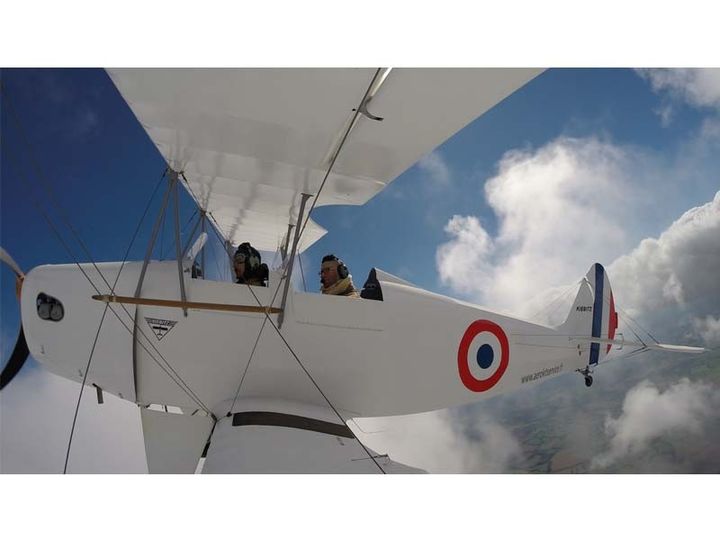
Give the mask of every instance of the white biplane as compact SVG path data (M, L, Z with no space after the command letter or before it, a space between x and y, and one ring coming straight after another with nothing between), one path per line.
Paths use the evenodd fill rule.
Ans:
M292 287L293 260L326 232L309 218L315 205L363 204L432 149L540 73L538 69L222 69L112 69L107 73L167 162L168 188L144 262L49 265L31 269L21 282L21 334L1 377L5 386L30 354L55 374L94 387L100 400L105 391L139 405L149 472L191 473L205 456L203 472L409 472L417 470L378 456L360 442L348 426L349 419L418 413L470 403L568 372L579 372L590 387L593 369L615 345L629 345L615 335L618 321L609 279L602 265L594 263L582 281L566 321L555 329L507 316L422 289L377 268L371 271L360 299L305 293ZM196 261L207 238L206 223L224 238L230 256L235 245L247 241L260 250L282 252L282 264L270 272L267 288L203 279ZM181 250L176 216L177 261L150 261L160 221L179 185L187 189L200 209L198 224ZM644 343L635 345L696 354L704 349ZM3 260L14 264L3 250Z

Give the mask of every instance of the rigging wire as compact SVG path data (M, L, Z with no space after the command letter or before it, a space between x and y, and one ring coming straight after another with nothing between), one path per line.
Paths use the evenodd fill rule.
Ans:
M313 201L298 236L298 245L300 244L300 240L309 221L312 213L319 199L320 194L344 145L349 135L356 123L358 118L372 88L382 71L382 67L377 69L360 102L356 108L353 116L335 152L317 192L313 197Z
M91 349L83 377L73 418L69 439L66 452L63 474L66 474L71 447L82 396L89 372L91 363L102 327L108 310L109 304L106 304L102 314L101 318Z
M55 206L59 214L61 219L71 232L99 275L109 289L112 289L104 275L97 266L88 249L79 234L75 229L58 201L53 189L42 169L39 165L32 150L32 146L18 117L12 102L8 97L7 92L3 90L3 85L0 85L2 92L18 131L28 151L29 160L34 170L35 174L40 180L50 200Z
M143 331L138 327L140 333L160 357L167 366L167 368L154 356L140 340L136 342L147 352L150 357L168 376L183 391L194 401L199 404L204 411L210 413L209 409L206 407L189 386L172 367ZM99 290L63 239L47 215L33 198L34 202L46 221L74 262L96 292L100 294ZM130 334L134 335L133 331L111 306L110 310ZM131 320L135 319L128 311L123 304L119 304Z
M164 367L160 362L147 348L139 339L137 342L148 354L153 361L167 374L170 379L194 401L199 404L204 411L210 413L209 409L204 405L180 376L176 372L143 331L138 327L140 333L162 359L169 368ZM29 197L61 244L85 278L96 292L100 295L100 291L81 264L78 261L75 255L52 222L49 216L36 199L35 197ZM110 310L130 334L134 335L133 331L111 306ZM19 175L27 187L32 185L25 176L21 168L18 167ZM134 321L134 317L128 311L122 303L121 306L130 319ZM13 156L11 163L17 166ZM168 370L168 368L174 373L174 377Z
M186 221L181 230L181 235L186 233L188 226L194 217L197 212L197 208L195 210L188 220ZM175 246L175 234L172 237L172 242L168 246L168 250L170 254ZM163 235L165 232L165 219L167 215L167 211L163 215ZM161 247L161 259L163 259L164 253L164 249ZM162 247L162 236L161 238L161 245Z
M355 111L353 116L334 154L318 190L298 236L298 245L319 198L321 192L344 145L351 131L355 124L365 102L375 82L383 69L378 67L363 97ZM266 320L269 321L290 352L331 408L344 424L346 423L344 419L335 408L304 366L284 337L280 331L270 318L266 310L265 315ZM385 475L385 472L365 446L358 438L359 443L381 472ZM190 186L188 181L183 171L181 174L191 194L196 201L199 201ZM248 288L260 307L263 307L260 301L252 290L248 284ZM279 289L282 279L280 279L274 295L270 305L273 303ZM287 275L287 269L285 269L285 279L290 279ZM211 219L217 224L217 222L210 212ZM258 334L261 335L264 328L264 325Z
M91 350L85 370L79 393L78 399L75 410L67 449L63 474L67 473L67 467L78 414L82 396L87 379L90 370L91 362L104 320L110 305L109 303L105 305L94 341ZM152 193L135 230L133 236L124 256L110 294L114 294L114 290L118 282L128 256L134 242L150 207L152 201L166 173L163 172Z
M267 322L269 322L283 342L290 353L327 403L332 410L343 423L347 426L347 422L335 407L305 367L293 349L282 334L280 330L271 319L267 310L264 312L265 318L257 337L252 351L247 363L232 405L228 415L232 415L232 410L239 394L246 374L248 370L258 343ZM375 464L382 474L386 474L385 471L365 445L356 437L357 441L370 458ZM249 291L252 295L259 306L264 307L250 285L246 284ZM275 300L283 278L281 278L270 302L268 306L272 306ZM223 240L219 232L219 228L212 227L218 237ZM215 221L213 216L210 214L212 218Z
M265 326L268 319L264 317L260 330L257 335L250 355L245 367L239 384L232 403L230 407L226 416L231 416L234 407L238 398L244 381L257 347Z
M160 246L159 260L165 260L163 259L164 251L164 247L165 225L167 212L163 212L160 239Z
M110 306L106 304L96 335L81 386L80 393L74 416L66 457L64 472L66 472L69 453L74 433L74 428L79 410L79 406L85 384L96 345L107 311ZM60 242L77 265L81 272L96 291L99 291L75 257L71 250L55 227L47 214L42 208L34 197L30 197L32 201ZM154 360L183 391L185 391L182 387L153 356L141 342L138 342ZM132 331L112 308L110 309L119 321L132 335ZM17 169L21 171L20 176L27 186L29 184L21 169Z
M568 286L551 302L542 308L537 312L528 318L535 321L537 316L546 311L548 311L548 316L555 312L560 306L558 303L568 295L572 291L577 287L576 283ZM553 307L553 311L549 311L551 307Z
M148 212L152 202L165 176L167 169L165 169L155 186L154 190L151 194L147 204L133 234L131 241L123 257L121 265L110 293L112 295L119 280L122 271L129 255L131 249L136 239L142 224Z
M210 246L212 251L213 260L215 264L217 271L217 278L220 282L223 278L223 273L218 262L220 258L218 256L215 248L212 243Z
M255 353L257 346L267 323L268 317L266 317L263 322L257 336L256 337L255 342L250 355L243 371L243 373L228 414L230 415L238 398L244 381ZM225 241L221 236L218 228L211 226L211 228L217 237L219 242L224 245ZM272 306L274 303L280 288L280 284L279 283L268 306ZM263 306L255 296L256 300L261 307Z
M274 329L298 364L339 419L347 426L347 422L335 407L303 364L283 335L280 330L270 318L268 313L265 312L266 319ZM356 437L357 441L382 473L383 474L387 474L364 444ZM260 301L252 290L249 284L247 286L251 293L255 298L259 305L261 305Z
M307 292L307 287L304 274L302 262L302 258L301 254L296 255L298 258L301 275L303 284L304 291Z
M660 342L648 331L641 326L639 322L634 319L624 310L616 306L616 310L620 312L623 316L623 317L628 319L634 323L640 329L648 335L656 344ZM610 300L606 298L605 300Z
M95 262L81 238L63 211L62 207L57 200L34 156L32 148L19 119L3 85L0 80L0 91L9 107L16 126L28 151L36 175L41 179L50 200L55 206L62 219L84 251L93 267L111 292L113 289ZM183 388L181 384L171 376L167 369L148 351L150 356L172 380L207 412L210 413L209 409L199 399L144 333L142 329L137 327L140 333L163 360L169 369L187 389ZM49 217L36 200L31 196L33 203L44 218L63 246L97 294L102 294L98 288L79 262L77 258L52 223ZM111 311L126 329L134 336L134 333L111 307ZM21 176L26 185L31 186L29 180L25 177L22 167L17 166ZM131 320L135 320L123 304L119 304ZM141 346L147 351L146 347L138 340Z

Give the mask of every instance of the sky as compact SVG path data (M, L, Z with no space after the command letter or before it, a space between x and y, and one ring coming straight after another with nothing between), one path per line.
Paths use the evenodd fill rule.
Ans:
M375 266L427 289L541 322L558 324L567 313L568 291L595 261L606 265L619 307L663 341L717 348L720 344L720 129L720 70L553 69L546 71L424 157L363 207L319 207L312 217L330 232L302 256L308 290L316 290L318 261L328 252L344 258L358 286ZM80 261L88 258L65 224L70 223L95 261L121 260L166 165L103 70L3 69L0 243L24 269L73 261L42 216L47 215ZM547 397L540 389L488 404L397 419L358 421L373 449L388 449L395 459L436 472L504 472L521 468L527 452L517 432L503 420L510 410L533 406ZM607 406L601 439L589 458L598 472L638 453L666 434L700 435L717 423L718 383L679 375L654 381L651 370L638 370L629 378L621 366L596 375L596 383L626 384ZM78 386L49 374L31 360L0 398L0 469L4 472L59 472L62 468ZM146 472L136 407L109 396L101 407L88 392L83 400L69 468L72 472ZM12 274L2 267L2 354L6 359L14 343L18 322ZM128 258L142 259L159 201L157 192ZM172 254L171 224L167 222L155 256ZM183 193L180 220L186 232L194 212L193 202ZM221 260L208 266L209 278L228 277ZM675 471L673 464L658 463L655 472ZM560 386L582 382L564 375Z

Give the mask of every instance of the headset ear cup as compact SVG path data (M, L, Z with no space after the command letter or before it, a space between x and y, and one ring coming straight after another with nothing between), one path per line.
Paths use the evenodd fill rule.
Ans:
M339 279L344 279L348 277L349 273L349 271L347 267L346 267L344 263L340 262L337 269Z

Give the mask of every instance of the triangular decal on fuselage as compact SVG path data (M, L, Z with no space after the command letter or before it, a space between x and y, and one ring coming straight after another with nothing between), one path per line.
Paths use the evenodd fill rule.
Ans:
M144 317L153 332L160 341L177 323L177 321Z

